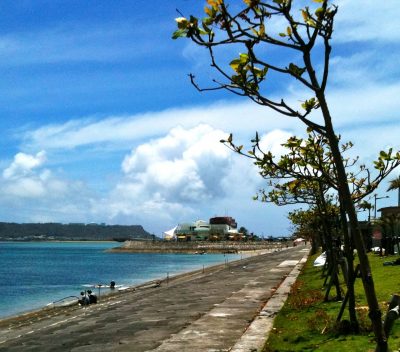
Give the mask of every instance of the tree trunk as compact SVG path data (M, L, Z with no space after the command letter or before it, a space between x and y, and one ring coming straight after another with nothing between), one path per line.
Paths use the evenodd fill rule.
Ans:
M354 289L355 277L354 263L353 252L353 248L350 237L348 232L348 228L346 218L346 214L342 206L340 204L341 223L344 239L344 248L345 256L347 260L348 274L347 278L348 300L349 307L348 307L350 322L353 330L357 333L359 332L359 325L355 309L356 305L355 300L355 293Z
M398 190L398 207L400 207L400 187Z
M321 91L317 91L317 97L323 114L326 130L326 136L328 139L332 154L334 163L336 168L340 200L343 201L343 206L347 214L351 232L355 247L357 249L360 265L360 269L363 285L369 308L369 313L377 343L376 352L386 352L388 349L387 340L384 332L382 320L382 313L380 309L376 294L371 270L361 231L358 222L357 215L348 184L347 177L342 157L339 146L339 142L337 136L335 135L330 114L326 100L324 95Z
M330 276L331 276L327 290L326 289L325 301L329 301L329 294L332 284L334 284L336 289L336 300L338 301L342 299L339 281L338 276L338 249L335 244L332 233L332 228L328 222L325 215L322 218L322 224L324 237L327 244L327 260L331 265L331 269ZM319 183L319 196L317 202L317 206L321 214L327 214L328 210L323 191L323 187L321 183Z

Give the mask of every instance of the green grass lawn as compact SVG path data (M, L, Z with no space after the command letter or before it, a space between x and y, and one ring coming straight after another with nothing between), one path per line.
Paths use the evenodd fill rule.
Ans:
M360 335L338 333L336 320L342 302L332 300L336 290L331 290L332 301L323 302L325 294L324 280L321 267L313 267L313 263L317 255L309 258L290 294L287 301L275 320L274 327L264 348L263 352L278 351L360 351L366 352L374 351L375 347L374 335L371 329L366 302L361 279L357 279L355 284L358 317L361 329ZM382 258L375 254L369 255L376 290L383 314L386 315L387 305L393 294L400 294L400 266L384 266L383 262L395 260L399 256L390 256ZM389 340L390 351L400 351L400 318L395 322ZM347 308L342 319L347 319ZM345 293L345 285L341 286Z

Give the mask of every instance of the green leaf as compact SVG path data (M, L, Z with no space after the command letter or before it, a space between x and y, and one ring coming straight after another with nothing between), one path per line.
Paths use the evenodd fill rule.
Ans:
M301 76L306 70L306 68L301 68L296 65L290 62L288 70L293 74L296 76Z
M206 24L204 20L203 19L202 26L203 24L203 29L208 33L212 32L210 31L212 30L208 27L207 22Z
M206 18L205 17L202 21L204 27L205 25L208 26L212 25L214 21L213 18L207 17Z
M200 34L202 35L206 35L210 33L205 30L201 28L200 28L198 29Z
M306 21L306 25L307 24L312 27L316 27L316 22L311 19L309 19Z
M261 69L257 67L253 67L253 72L254 76L258 78L258 79L262 79L266 76L268 69L268 67L266 67L262 69Z
M229 65L230 65L233 70L238 73L240 71L239 68L241 65L240 59L235 59L231 61Z
M317 102L315 98L310 98L312 99L307 100L303 103L301 105L303 108L304 109L308 112L312 109L316 107L317 103Z
M380 151L380 155L379 153L380 158L384 159L387 158L387 154L383 151Z
M324 9L321 7L320 7L315 10L315 14L318 18L319 19L321 18L324 12Z
M248 63L249 59L248 54L244 53L240 53L240 61L243 65L244 64Z
M179 29L175 31L172 36L172 39L177 39L183 37L187 37L187 35L188 31L185 29Z

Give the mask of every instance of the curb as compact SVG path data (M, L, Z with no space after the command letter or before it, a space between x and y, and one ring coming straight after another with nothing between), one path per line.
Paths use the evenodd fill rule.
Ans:
M237 342L229 351L232 352L252 352L261 351L270 334L275 317L283 306L286 301L291 289L291 287L295 282L309 256L308 252L295 266L272 296L264 306L258 315L253 321L242 336Z

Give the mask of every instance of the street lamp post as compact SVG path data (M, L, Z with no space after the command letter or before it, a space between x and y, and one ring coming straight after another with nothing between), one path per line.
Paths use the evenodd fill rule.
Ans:
M376 206L377 200L380 199L389 198L389 196L379 197L377 197L377 194L374 194L374 219L376 219L376 210L377 212Z

